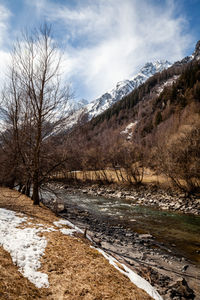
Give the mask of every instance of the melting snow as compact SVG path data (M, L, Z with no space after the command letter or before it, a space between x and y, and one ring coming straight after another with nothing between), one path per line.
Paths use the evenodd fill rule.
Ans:
M120 263L124 270L120 269L118 265L119 264L117 260L113 257L104 252L102 249L96 248L95 248L91 246L91 248L95 249L101 253L109 262L112 265L119 271L126 276L138 287L142 289L148 293L153 299L158 300L163 300L163 299L159 294L154 287L152 287L150 283L144 279L134 272L124 264ZM54 225L60 228L62 225L66 225L74 229L67 229L63 228L59 230L64 234L67 234L72 235L70 234L75 232L79 232L83 233L83 231L72 223L67 220L63 220L61 219L58 221L54 222ZM87 237L91 240L91 239L88 235Z
M138 287L142 289L148 293L153 299L158 300L163 300L163 299L155 289L155 288L152 287L151 284L134 272L129 268L125 265L121 263L119 264L124 268L122 269L120 268L118 264L120 263L114 258L106 253L101 249L92 247L102 254L109 262L112 265L119 271L126 276Z
M47 227L43 224L37 224L38 228L20 228L20 225L24 227L23 223L26 222L25 225L33 225L26 216L21 213L17 215L14 211L0 208L0 246L10 253L14 264L18 266L20 272L39 288L45 287L49 287L48 276L47 274L37 271L41 267L40 258L44 253L47 242L45 237L37 235L40 233L47 231L56 231L55 227ZM119 268L117 260L100 249L98 248L94 248L97 250L120 272L128 277L135 285L144 290L155 300L162 300L162 298L154 288L148 282L138 275L125 265L120 263L123 269ZM76 232L84 233L82 232L84 231L67 220L61 219L52 223L63 233L71 236ZM68 226L72 229L63 228L63 226ZM88 236L90 240L92 239Z
M62 228L60 229L61 233L62 233L66 235L74 236L72 235L77 231L74 229L70 229Z
M17 216L15 212L0 208L0 244L5 250L9 252L12 258L14 264L18 266L20 272L39 288L49 286L48 275L36 270L41 267L40 260L41 257L44 253L47 242L45 238L38 235L43 229L39 228L24 228L22 229L18 227L23 224L22 223L27 221L27 217L21 217Z
M124 130L119 133L127 135L127 139L131 139L132 135L132 131L135 126L136 126L137 122L137 121L130 123L126 126L125 130Z
M14 264L18 266L20 271L22 275L29 279L36 287L40 288L45 287L49 287L48 276L47 274L37 271L41 267L40 258L44 253L47 243L47 242L44 236L40 236L39 233L44 232L58 231L53 227L47 227L43 224L36 224L32 227L20 228L20 225L24 227L23 222L27 226L33 226L33 225L26 216L20 213L17 214L13 211L8 210L0 208L0 246L3 246L4 249L9 252L12 258ZM72 236L76 232L84 233L83 231L74 225L70 222L66 220L59 220L53 224L58 227L60 231L64 234ZM72 229L63 228L63 224L67 226L72 227Z
M82 230L78 227L74 225L74 224L67 220L59 219L61 220L57 221L53 222L53 223L55 226L60 228L60 230L63 234L69 235L73 236L72 235L76 232L84 234L84 231ZM65 225L72 228L72 229L61 228L64 224ZM92 243L92 240L90 236L86 234L87 239L91 241Z
M73 228L74 232L77 231L75 232L83 233L83 230L82 230L69 221L67 220L59 219L61 220L53 222L54 225L60 228L61 227L63 226L61 225L65 225L69 227Z
M158 87L156 91L158 96L159 96L164 89L166 87L170 86L178 79L179 75L174 75L173 77L169 79Z

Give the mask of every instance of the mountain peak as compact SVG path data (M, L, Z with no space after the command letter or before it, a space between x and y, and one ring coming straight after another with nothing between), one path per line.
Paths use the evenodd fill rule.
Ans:
M160 72L167 68L171 66L172 64L166 60L157 60L159 61L151 62L147 62L144 66L144 67L139 71L143 74L147 76L155 74L156 72Z
M105 93L101 96L84 106L79 110L74 112L76 113L71 116L69 122L71 127L72 126L77 123L80 116L82 116L83 110L87 115L89 120L96 116L100 114L107 109L116 102L120 100L146 81L150 77L156 73L168 68L173 65L166 60L159 60L154 62L147 62L141 69L138 74L134 76L131 80L126 79L117 83L115 87L110 91Z
M200 58L200 40L199 40L196 45L195 50L193 54L194 58L195 59L199 60Z

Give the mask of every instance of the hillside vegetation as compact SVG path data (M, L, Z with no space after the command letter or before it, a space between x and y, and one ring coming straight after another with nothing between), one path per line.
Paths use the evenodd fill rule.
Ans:
M108 168L114 169L120 182L138 183L142 182L144 169L149 168L156 174L165 174L175 186L183 190L187 193L199 192L199 186L200 176L199 172L200 166L200 62L195 60L181 66L174 66L164 71L153 76L149 80L120 101L82 127L78 127L69 134L67 146L70 159L65 164L64 170L83 170L81 171L91 170L95 171L100 170L104 177L104 181L110 180L104 171ZM131 122L133 125L126 134L124 130ZM118 171L123 168L123 172Z

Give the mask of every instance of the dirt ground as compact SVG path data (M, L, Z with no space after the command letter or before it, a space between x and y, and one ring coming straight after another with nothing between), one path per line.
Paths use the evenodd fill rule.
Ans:
M27 299L43 299L58 300L67 299L74 300L78 299L95 300L111 299L116 300L122 299L131 300L148 300L153 299L145 292L138 288L124 275L119 272L113 267L109 263L97 250L90 248L89 242L81 235L74 237L64 235L58 231L43 233L48 241L45 253L41 259L42 266L40 271L48 274L50 287L38 289L28 279L24 278L13 263L9 254L0 246L0 299L18 300ZM59 220L53 212L43 206L33 206L31 199L15 191L4 188L0 188L0 207L26 214L30 218L32 223L51 226L53 222Z

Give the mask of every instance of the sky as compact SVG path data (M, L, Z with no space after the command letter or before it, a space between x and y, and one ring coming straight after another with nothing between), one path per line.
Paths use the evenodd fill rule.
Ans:
M76 100L84 98L90 101L115 87L116 82L133 77L146 62L162 59L173 62L193 53L196 42L200 39L200 0L0 0L0 81L4 77L9 56L14 41L21 36L22 30L40 26L44 21L52 24L53 35L63 54L63 79L66 84L70 84Z

